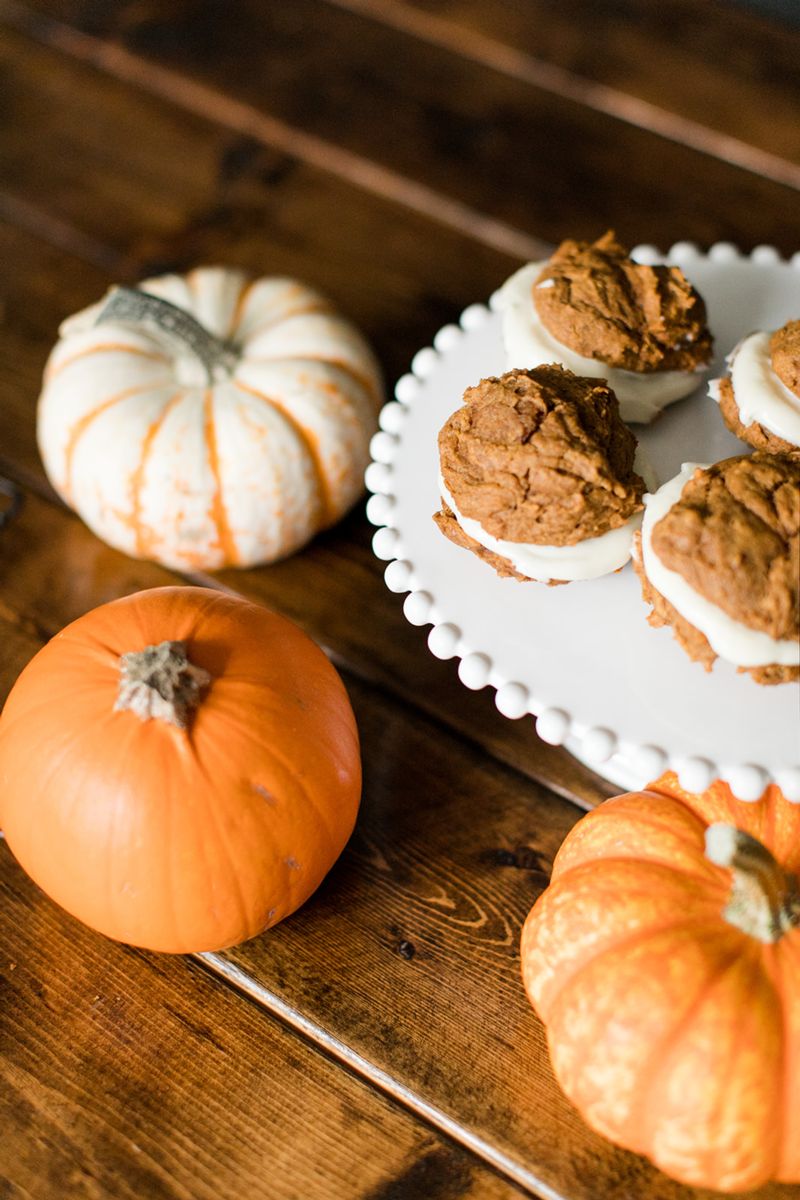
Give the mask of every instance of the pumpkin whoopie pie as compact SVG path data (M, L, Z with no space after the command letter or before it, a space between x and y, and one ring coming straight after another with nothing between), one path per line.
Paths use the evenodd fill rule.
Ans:
M743 339L728 357L729 376L709 382L709 393L719 404L721 414L728 428L738 437L756 449L780 454L800 453L800 320L791 320L774 332L758 331Z
M669 404L691 393L699 384L699 375L712 358L712 341L703 300L678 267L635 263L611 230L593 243L565 240L548 261L531 263L516 272L500 290L498 304L503 316L503 333L508 367L531 367L555 361L581 375L605 378L617 396L623 420L648 424Z
M671 626L676 639L689 655L710 670L717 657L729 662L761 684L775 684L800 680L800 459L757 452L705 466L685 464L680 473L645 500L645 514L640 534L636 534L634 561L645 599L653 608L648 620L654 626Z
M630 558L633 535L641 520L644 481L635 469L636 438L620 419L617 400L604 380L579 377L555 364L527 370L512 370L499 377L487 378L465 392L463 405L448 418L439 435L441 509L434 518L441 531L454 543L472 551L502 576L552 583L591 579L620 569Z

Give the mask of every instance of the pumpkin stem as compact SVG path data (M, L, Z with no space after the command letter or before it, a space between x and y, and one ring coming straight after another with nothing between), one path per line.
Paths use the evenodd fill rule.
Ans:
M705 834L705 850L707 858L716 865L730 869L733 877L731 894L723 914L728 922L761 942L773 944L791 929L800 925L800 891L796 877L785 872L768 849L753 836L729 824L718 823L710 825Z
M115 711L131 710L142 721L156 718L186 730L193 713L199 703L201 690L211 682L211 676L204 669L194 666L187 658L185 642L177 641L165 641L157 645L151 645L140 651L127 653L120 657L120 677L118 694L114 707Z
M210 385L232 374L238 356L232 346L211 333L185 310L161 298L136 288L116 287L111 292L95 321L96 325L109 321L143 326L159 335L179 344L180 348L193 354L203 364Z

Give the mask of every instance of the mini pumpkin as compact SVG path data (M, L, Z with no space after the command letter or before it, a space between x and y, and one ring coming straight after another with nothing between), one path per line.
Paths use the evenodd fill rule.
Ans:
M51 484L98 536L122 551L179 569L210 569L270 562L295 552L319 530L338 520L359 497L382 394L378 368L362 336L315 291L292 279L270 277L253 280L236 270L200 268L183 277L172 274L144 281L137 289L117 288L103 301L66 320L47 365L38 410L38 442Z
M247 601L201 588L162 588L140 593L103 605L66 627L31 660L12 689L0 720L0 824L19 863L48 895L80 920L113 938L160 951L184 952L219 949L248 939L292 913L312 894L339 855L353 829L360 793L360 759L355 721L342 681L319 648L290 621Z
M701 796L684 792L670 773L646 791L613 798L580 821L566 839L555 860L551 883L529 914L522 936L522 970L527 993L546 1027L553 1066L561 1087L593 1128L616 1143L650 1157L658 1167L686 1184L728 1191L750 1189L771 1180L800 1182L800 806L789 804L774 785L753 805L735 800L726 784L717 782Z

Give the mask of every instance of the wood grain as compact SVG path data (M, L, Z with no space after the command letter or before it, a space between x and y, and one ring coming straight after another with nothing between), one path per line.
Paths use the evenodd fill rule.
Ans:
M625 241L664 244L686 237L704 244L726 238L747 247L766 241L791 254L796 247L796 191L613 118L361 16L316 0L294 0L292 5L241 0L234 22L214 3L179 0L169 6L136 2L100 6L87 0L36 0L35 12L13 0L1 0L0 13L35 36L220 122L250 120L255 134L268 143L273 120L396 172L405 180L424 180L426 186L514 229L556 241L567 235L594 235L613 224ZM346 169L339 155L329 154L330 170ZM75 38L71 25L90 36ZM260 128L258 113L270 118ZM368 182L363 172L352 182Z
M81 257L81 243L91 237L90 261L117 279L191 266L203 261L222 261L258 272L297 274L332 297L376 344L390 381L405 371L414 352L468 304L487 297L514 267L515 259L415 215L401 205L375 197L327 173L140 92L6 30L0 43L0 76L4 95L16 121L0 121L0 154L5 165L6 219ZM98 263L99 243L112 263Z
M367 1085L342 1070L279 1023L186 960L124 949L84 928L50 902L21 871L4 843L0 843L0 1124L0 1193L5 1199L66 1200L234 1200L242 1196L278 1200L336 1197L389 1200L393 1197L492 1200L521 1195L516 1188ZM23 635L0 620L0 679L5 687L14 654L23 659L30 649Z
M514 0L497 0L489 6L482 0L328 0L343 8L362 14L515 77L765 175L798 185L800 178L800 102L796 79L800 29L787 23L783 28L739 6L707 0L700 9L694 0L619 0L603 6L590 0L569 0L556 6L546 0L531 0L523 6Z
M228 954L203 956L203 965L392 1097L530 1191L582 1200L627 1200L638 1194L654 1200L686 1200L704 1195L679 1188L635 1157L611 1148L588 1130L558 1092L549 1068L543 1031L526 1002L519 979L518 940L522 918L547 881L554 853L577 817L576 810L441 727L344 672L361 733L365 772L364 799L355 835L339 863L310 903L282 926ZM3 642L16 648L7 668L13 672L49 632L95 596L98 602L118 590L169 581L169 574L139 563L134 577L122 574L130 560L102 547L74 517L30 495L20 516L0 533ZM800 1188L763 1190L762 1200L798 1200Z

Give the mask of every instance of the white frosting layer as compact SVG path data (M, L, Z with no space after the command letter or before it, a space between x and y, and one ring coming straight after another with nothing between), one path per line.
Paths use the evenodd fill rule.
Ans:
M503 336L507 359L507 369L526 368L556 362L579 375L606 379L619 400L622 420L648 424L669 404L688 395L698 386L699 371L665 371L642 373L611 367L601 361L578 354L558 341L542 324L532 299L532 287L547 262L527 264L508 279L499 293L499 305L503 319ZM543 280L539 287L553 286L548 280Z
M743 340L729 356L732 384L741 422L745 427L755 421L773 434L793 444L800 445L800 400L782 381L772 367L769 344L771 332L756 332ZM718 380L709 384L709 394L719 402Z
M600 536L586 539L573 545L557 546L522 543L498 539L487 533L478 521L464 516L459 510L440 476L439 482L442 498L451 509L464 532L485 548L509 560L515 570L529 579L541 582L590 580L613 572L625 565L630 558L633 536L641 524L642 514L638 512L623 525Z
M708 464L685 463L679 474L665 484L654 494L645 496L645 513L642 525L642 556L645 573L654 587L684 618L705 635L712 648L719 657L737 666L754 667L775 664L785 666L800 665L800 641L775 639L736 620L692 588L681 575L665 566L652 547L652 531L656 524L679 500L685 485L692 477L696 468Z

